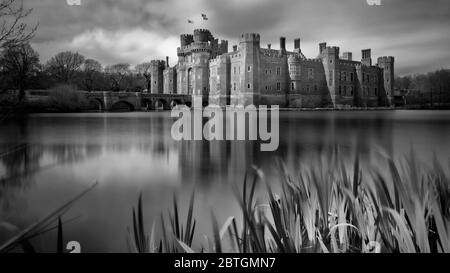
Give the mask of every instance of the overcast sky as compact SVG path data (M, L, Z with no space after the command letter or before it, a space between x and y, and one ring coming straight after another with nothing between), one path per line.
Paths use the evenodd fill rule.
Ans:
M105 65L121 62L126 62L133 65L153 59L164 59L166 55L170 56L172 65L176 64L176 48L179 44L179 33L192 32L193 28L209 28L217 38L229 40L229 50L236 43L240 34L246 32L256 32L261 34L262 46L272 42L273 48L278 48L279 36L286 36L288 49L292 49L294 38L302 38L302 51L308 58L315 58L318 53L318 43L324 42L341 48L341 52L352 51L355 59L360 59L362 48L371 48L374 62L378 56L391 55L396 56L396 72L400 75L423 72L450 67L450 0L381 0L382 6L369 6L365 0L81 0L81 6L69 6L66 0L24 0L25 6L34 9L30 21L39 23L38 32L32 44L39 52L43 63L58 52L67 50L78 51L87 57L96 59ZM209 21L201 21L201 13L208 14ZM188 24L187 19L195 20L195 25Z

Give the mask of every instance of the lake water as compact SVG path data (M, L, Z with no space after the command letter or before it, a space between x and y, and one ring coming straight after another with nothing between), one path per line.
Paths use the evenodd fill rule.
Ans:
M433 157L433 153L447 165L450 148L450 111L358 111L312 112L280 112L280 146L276 152L259 152L259 143L248 141L173 141L170 133L173 122L169 112L136 113L42 114L29 116L23 119L6 121L0 124L0 153L10 152L0 158L0 220L24 229L97 181L98 186L75 204L63 219L69 221L64 228L64 241L80 241L83 252L127 252L127 234L132 222L132 207L137 205L138 196L142 192L146 224L149 231L153 221L159 226L160 213L170 209L174 192L178 193L183 204L182 211L184 215L191 190L196 187L196 216L199 221L196 239L211 232L210 214L212 209L222 223L228 216L236 215L239 210L230 186L233 182L241 185L246 171L254 165L264 170L267 181L277 180L276 158L281 158L294 174L302 162L310 163L314 156L337 144L350 165L358 142L366 166L378 166L378 152L382 150L399 159L413 149L425 165ZM33 240L33 244L41 251L55 251L55 231ZM0 244L5 239L0 235Z

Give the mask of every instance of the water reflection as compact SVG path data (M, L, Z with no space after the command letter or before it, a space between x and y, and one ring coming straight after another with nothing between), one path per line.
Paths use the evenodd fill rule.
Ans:
M140 191L144 196L146 214L149 222L158 219L160 212L166 210L170 203L173 190L178 191L183 199L195 184L199 192L197 202L199 215L209 215L212 206L220 217L226 218L237 210L228 184L241 182L247 169L253 165L261 166L269 180L277 177L275 158L281 158L294 173L302 162L310 163L313 157L338 145L341 152L350 160L358 145L365 163L377 166L378 153L380 149L396 157L405 154L412 146L425 162L435 150L441 159L446 161L450 147L450 112L379 111L373 112L281 112L280 117L280 146L276 152L261 152L258 141L190 141L176 142L169 136L173 120L168 112L154 113L71 114L63 115L33 115L26 118L0 124L0 165L0 219L24 227L59 205L94 181L100 181L100 186L71 211L72 216L83 216L67 228L67 237L82 241L85 251L105 251L118 252L127 251L125 238L130 221L130 212ZM205 226L199 225L200 234L210 232L207 219ZM42 249L48 249L49 242L44 240L40 242Z

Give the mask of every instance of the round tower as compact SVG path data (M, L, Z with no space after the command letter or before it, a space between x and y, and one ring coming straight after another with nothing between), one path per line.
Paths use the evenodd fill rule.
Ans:
M211 34L209 30L205 29L195 29L194 32L194 42L206 42L210 41Z
M384 88L386 93L385 93L387 100L386 104L388 105L392 105L394 96L394 64L395 60L393 56L382 56L384 57L379 57L377 61L379 67L383 69Z
M241 60L241 72L243 69L244 73L241 76L241 93L240 99L237 103L245 106L252 104L258 106L260 97L259 82L260 54L260 35L256 33L247 33L241 35L240 44Z

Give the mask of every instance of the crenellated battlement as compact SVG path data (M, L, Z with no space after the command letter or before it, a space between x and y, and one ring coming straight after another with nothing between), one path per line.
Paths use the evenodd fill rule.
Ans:
M241 42L260 42L260 35L257 33L245 33L241 35L240 43Z
M340 48L336 46L329 46L325 47L322 51L322 54L333 55L335 55L338 59L339 57Z
M223 64L229 62L230 60L230 56L226 55L221 55L219 56L218 56L209 60L209 64L214 66L215 65Z
M191 53L204 52L209 52L209 54L212 50L212 48L210 44L206 42L194 42L194 43L181 47L178 48L177 51L178 56L184 56L187 54Z
M236 51L238 52L233 52L230 56L231 59L237 59L241 58L241 54L240 51Z
M163 60L151 60L150 63L152 67L154 67L165 68L166 64L167 63Z
M384 56L380 57L376 60L378 60L378 63L384 62L385 63L394 63L395 58L392 56Z
M260 51L261 55L265 57L271 58L282 59L284 56L280 54L280 50L270 49L262 49L261 47Z
M194 32L194 42L204 42L213 41L214 39L214 38L211 33L208 29L195 29Z
M194 42L194 36L191 34L183 34L181 35L180 36L180 46L182 46L182 47L190 44Z

